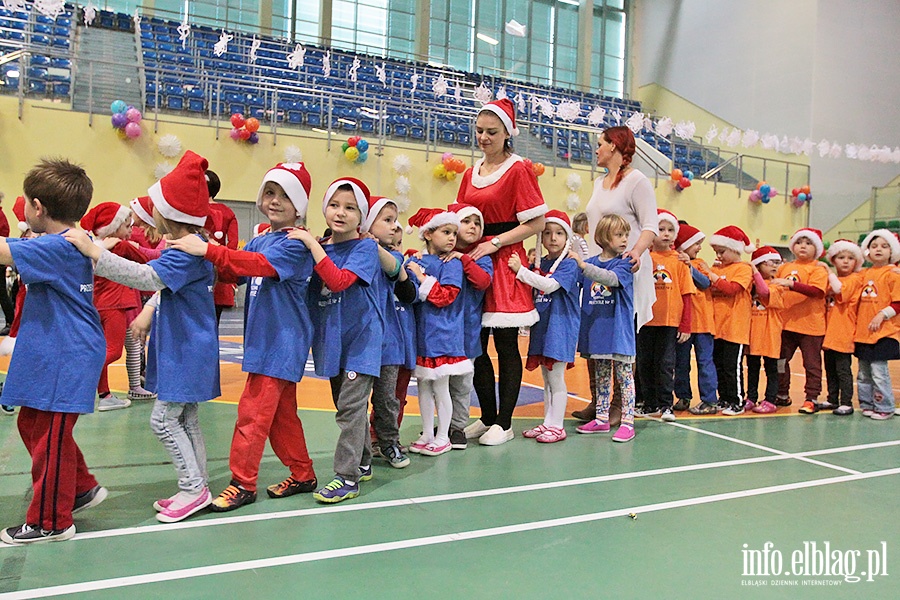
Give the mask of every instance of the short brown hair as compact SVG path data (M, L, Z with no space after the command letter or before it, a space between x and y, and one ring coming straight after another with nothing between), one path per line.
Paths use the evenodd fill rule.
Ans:
M588 218L585 212L578 212L574 217L572 221L572 229L574 233L582 236L588 233Z
M595 230L594 239L597 244L602 247L608 247L612 240L612 236L617 233L622 232L626 234L630 233L631 228L628 222L622 216L615 214L608 214L601 218Z
M65 223L77 222L83 217L91 202L93 190L92 182L82 167L61 158L45 158L28 172L23 183L23 190L28 200L38 199L46 210L48 218Z

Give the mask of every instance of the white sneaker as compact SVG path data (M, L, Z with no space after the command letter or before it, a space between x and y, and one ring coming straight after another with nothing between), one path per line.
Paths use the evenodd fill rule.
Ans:
M672 422L676 421L676 417L671 408L667 408L662 411L661 416L661 420L667 422Z
M483 435L479 437L479 442L481 445L492 446L500 445L514 439L514 433L512 429L504 430L500 425L494 424Z
M111 393L109 395L99 400L98 407L98 411L102 412L126 408L131 405L131 401L127 399L122 399Z
M157 394L149 391L140 386L130 389L127 395L128 399L133 401L152 400L157 399Z
M490 429L479 419L465 427L463 431L467 439L472 439L479 438L486 433Z

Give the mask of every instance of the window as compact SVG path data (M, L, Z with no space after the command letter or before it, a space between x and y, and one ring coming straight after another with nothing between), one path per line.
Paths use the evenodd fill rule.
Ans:
M623 0L595 0L593 15L593 28L591 78L592 91L598 91L604 95L624 97L625 83L626 14L623 8Z

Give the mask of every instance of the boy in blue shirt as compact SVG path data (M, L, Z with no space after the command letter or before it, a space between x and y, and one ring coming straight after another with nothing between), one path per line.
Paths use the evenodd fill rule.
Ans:
M9 545L70 539L75 533L72 514L103 502L107 494L88 470L84 458L73 437L73 428L80 414L93 412L96 387L105 358L105 342L98 314L92 303L93 271L90 259L85 257L60 234L74 228L89 206L92 195L92 182L82 168L62 159L42 160L24 179L25 216L30 228L43 236L33 239L0 239L0 263L14 265L28 288L16 350L12 357L2 397L2 404L21 407L17 424L25 446L32 458L33 496L23 525L2 530L0 539Z

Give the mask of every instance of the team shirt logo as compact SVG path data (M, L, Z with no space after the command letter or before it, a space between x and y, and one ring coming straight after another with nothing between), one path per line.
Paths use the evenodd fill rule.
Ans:
M653 278L657 284L672 284L673 280L671 275L664 265L658 263L655 267L653 274Z
M589 301L589 305L604 305L613 304L614 302L610 288L598 282L592 282L590 289L590 293L591 297Z
M753 298L752 305L752 309L756 311L766 311L767 307L757 298Z
M863 288L861 295L863 297L874 298L878 297L877 289L875 285L874 280L869 280Z
M80 284L79 289L80 293L92 293L94 287L93 283L89 283L87 284Z

